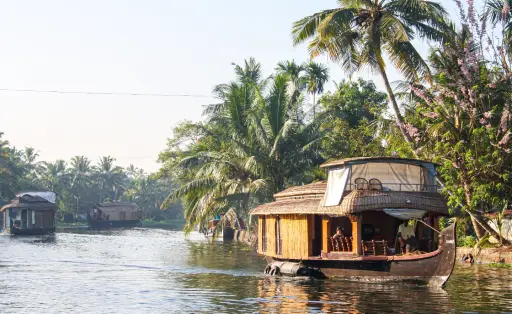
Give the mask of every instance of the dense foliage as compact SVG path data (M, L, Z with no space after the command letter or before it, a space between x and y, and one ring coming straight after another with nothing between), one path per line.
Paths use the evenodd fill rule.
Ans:
M38 154L36 150L29 147L22 150L9 146L8 141L1 139L0 144L0 204L9 202L14 197L16 193L25 190L47 190L56 192L58 196L57 200L59 216L65 213L74 213L79 214L91 208L92 204L107 201L116 201L120 200L133 202L146 212L148 217L166 217L173 218L181 215L181 207L177 205L164 212L160 210L161 205L171 188L171 180L167 178L161 178L157 179L132 165L125 169L115 165L115 159L110 156L101 157L94 165L86 156L75 156L67 164L63 159L52 162L38 161Z
M203 223L214 215L232 208L245 218L249 209L272 198L272 194L291 185L306 183L325 178L317 166L325 160L353 156L391 155L426 159L440 163L438 179L444 188L454 215L470 218L479 237L486 231L495 235L482 214L502 210L508 206L511 189L510 140L512 136L510 106L511 75L509 55L511 3L507 0L488 0L483 12L477 13L472 0L467 2L465 8L458 0L462 26L456 29L441 4L434 1L410 0L359 1L341 0L338 8L317 12L294 23L292 35L296 44L308 41L311 58L325 54L350 74L367 67L378 73L383 80L386 94L376 90L372 81L342 82L316 100L328 79L328 69L311 61L301 65L291 61L279 62L274 74L267 78L262 77L258 64L251 58L244 67L234 66L237 78L234 82L217 86L214 91L220 102L207 108L203 122L185 122L177 127L160 159L164 164L161 174L175 173L182 187L169 196L168 201L184 199L188 224ZM412 41L418 36L434 44L426 61L417 51ZM394 89L389 82L386 65L393 65L403 76L404 82ZM487 24L503 28L503 43L498 45L491 32L487 33ZM390 120L386 111L389 100L394 117ZM473 232L463 223L460 228L464 234ZM464 243L474 243L467 237Z
M235 66L236 81L216 86L214 91L220 102L206 107L204 123L184 122L175 128L173 138L169 140L167 149L159 156L164 165L161 173L175 175L181 187L169 195L168 202L183 198L189 228L198 223L203 224L216 214L224 212L231 208L235 209L239 216L247 218L248 211L256 205L271 200L273 194L291 185L302 185L325 177L318 167L324 161L335 157L379 154L383 148L374 133L385 106L385 94L377 91L373 83L362 81L353 83L341 82L333 93L328 93L322 97L318 107L315 96L322 91L328 74L323 65L312 63L299 65L292 61L278 63L275 74L263 79L259 64L251 58L243 67Z

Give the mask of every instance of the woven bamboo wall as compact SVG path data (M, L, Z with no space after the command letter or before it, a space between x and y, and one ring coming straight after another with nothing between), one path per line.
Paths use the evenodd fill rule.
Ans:
M282 245L282 254L278 256L276 253L277 244L276 229L276 216L272 215L268 215L266 218L266 233L267 243L266 252L262 252L263 235L262 216L259 217L259 224L258 237L259 241L258 246L258 252L265 255L275 257L295 259L304 259L309 256L310 236L308 225L308 220L306 215L280 215L280 222Z
M262 232L263 222L264 216L258 216L258 239L257 243L258 247L257 248L257 252L260 254L262 254L262 248L263 244L262 239L263 230Z
M307 215L281 215L281 230L283 257L298 259L306 259L309 255L309 241L308 222Z

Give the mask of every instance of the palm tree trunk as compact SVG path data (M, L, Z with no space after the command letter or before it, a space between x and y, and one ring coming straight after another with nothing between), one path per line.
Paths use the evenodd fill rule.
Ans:
M316 119L316 94L315 92L311 93L313 94L313 121L317 120Z
M402 115L400 112L396 99L385 70L384 65L378 62L379 70L380 73L385 85L387 93L393 109L395 117L395 120L401 132L405 139L409 144L414 145L414 142L411 136L406 132L404 120Z

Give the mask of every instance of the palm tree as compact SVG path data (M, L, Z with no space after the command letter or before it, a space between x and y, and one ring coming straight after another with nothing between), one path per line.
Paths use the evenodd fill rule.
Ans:
M66 172L66 164L64 160L58 160L54 163L48 162L43 162L40 170L37 174L37 181L39 185L45 189L52 191L57 192L56 190L65 185L66 180L68 176Z
M73 195L77 202L76 212L80 211L79 210L80 199L83 198L85 191L92 181L91 178L91 170L90 161L87 157L83 156L75 156L71 159L69 173L71 182L70 183L71 190Z
M305 80L307 87L308 92L312 95L313 103L312 101L313 109L313 118L316 119L316 95L323 92L325 83L328 81L329 75L329 69L324 65L312 61L305 65L304 68L306 73Z
M106 188L109 191L111 199L116 201L120 186L122 187L125 176L122 168L118 166L114 166L115 158L109 156L105 156L98 159L97 165L93 169L95 177L97 181L100 185L99 198L100 203L105 195Z
M213 215L232 208L240 216L245 217L252 206L262 201L268 201L276 191L282 190L288 184L301 183L306 171L322 161L314 147L321 135L317 133L315 124L305 125L296 121L296 110L301 106L303 97L294 98L295 90L290 75L283 73L272 76L265 85L260 81L247 80L247 75L239 72L237 81L216 88L220 103L215 105L215 110L207 109L208 122L202 127L204 135L198 143L193 143L182 153L175 172L180 174L181 185L170 194L164 205L168 206L168 202L182 198L189 227L197 223L203 223Z
M486 4L488 9L486 14L494 25L501 23L503 26L503 31L502 31L504 43L506 47L509 54L512 53L512 15L511 10L512 4L512 0L488 0Z
M279 75L284 73L290 76L290 79L294 82L300 82L304 69L303 65L301 65L297 64L294 60L290 61L282 61L278 63L276 68L275 69ZM299 87L300 88L298 84L297 87Z
M404 121L387 75L384 58L386 54L395 66L405 77L409 81L417 81L422 78L430 78L430 71L426 63L410 41L418 35L427 39L442 42L445 38L444 31L446 27L444 19L446 12L441 5L433 1L415 0L339 0L339 8L325 10L304 18L294 23L292 32L294 44L299 44L309 40L309 52L312 58L325 53L335 62L340 62L344 70L349 73L353 73L366 66L378 72L382 78L398 124L403 135L408 142L412 143L412 139L406 131L404 125Z

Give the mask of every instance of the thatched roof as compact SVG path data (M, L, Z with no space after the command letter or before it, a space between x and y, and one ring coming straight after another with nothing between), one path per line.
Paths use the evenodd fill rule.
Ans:
M17 197L8 204L4 206L0 209L2 212L9 208L26 208L40 210L45 210L56 209L56 204L49 201L42 197L38 196L33 196L26 194Z
M360 213L366 211L373 211L382 210L385 208L402 209L406 208L417 209L447 215L448 211L445 200L439 193L419 192L388 191L360 190L348 191L346 192L340 205L326 207L322 206L323 196L325 189L325 183L317 183L313 185L296 188L292 188L276 194L276 201L259 206L251 211L251 215L290 214L316 214L338 216L342 216ZM322 185L324 190L320 193Z
M326 189L327 185L326 181L320 181L322 182L317 182L306 185L300 186L291 187L278 193L274 194L275 199L281 199L293 197L293 198L302 197L302 198L307 197L315 198L318 197L323 197Z
M131 212L140 211L140 209L137 204L125 202L104 202L106 203L102 203L96 204L93 208L93 209L97 209L102 211L103 212L121 212L119 211L127 212Z
M404 163L417 165L424 164L435 164L430 162L416 159L385 156L378 157L359 157L347 158L328 162L321 165L320 167L325 168L344 165L352 163L371 162L389 162Z

